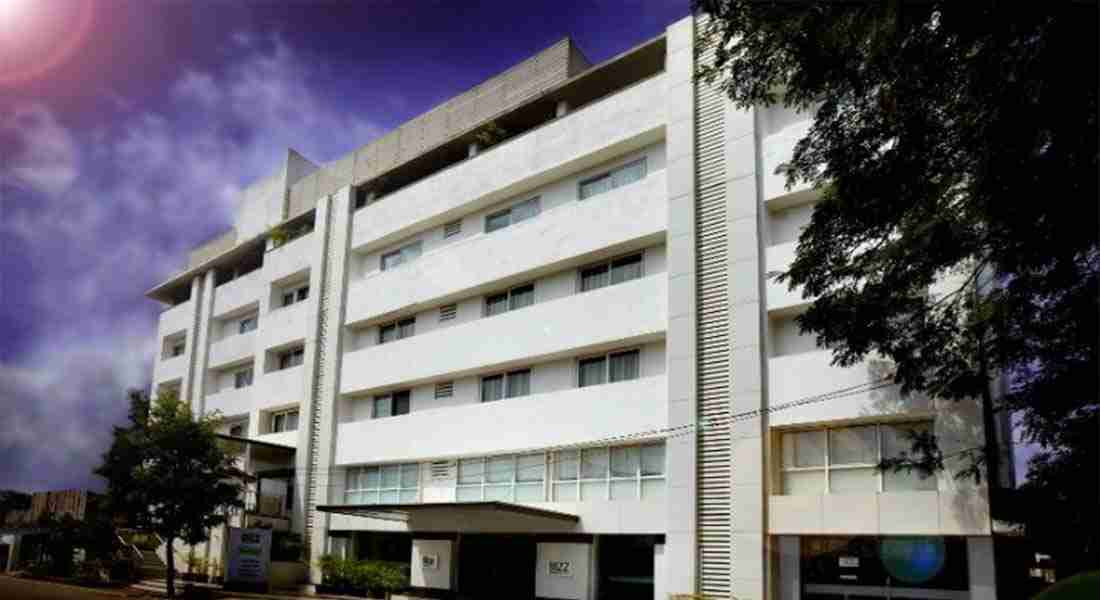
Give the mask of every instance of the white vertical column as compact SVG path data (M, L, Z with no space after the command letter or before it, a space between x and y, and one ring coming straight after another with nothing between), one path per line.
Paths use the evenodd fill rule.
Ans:
M215 292L216 278L216 271L212 269L204 273L202 286L203 290L197 323L197 331L195 349L194 372L191 377L192 383L192 390L190 396L190 403L194 414L202 414L205 409L205 399L208 376L207 372L210 340L210 333Z
M666 168L669 202L667 255L669 319L666 346L668 393L668 423L671 428L696 423L696 326L694 132L694 86L692 77L694 65L694 22L688 16L667 29L666 77L668 82L667 164ZM665 591L670 594L686 594L696 592L697 552L696 521L696 436L691 433L668 439L666 452L668 473L667 525L663 579Z
M994 554L994 544L992 536L966 537L971 600L996 600L996 578Z
M202 301L202 275L197 275L192 279L190 296L191 308L191 318L185 336L185 348L187 367L181 382L179 399L191 405L191 392L196 365L197 331L198 333ZM163 344L163 340L158 340L158 359L159 361L162 350L159 345ZM154 397L158 390L154 389L153 393Z

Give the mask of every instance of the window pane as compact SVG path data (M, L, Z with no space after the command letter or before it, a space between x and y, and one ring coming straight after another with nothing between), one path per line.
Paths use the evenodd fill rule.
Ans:
M553 501L577 501L577 485L574 481L573 483L557 483L553 485Z
M361 494L363 504L377 504L379 499L379 493L376 489L372 491L368 491Z
M638 350L614 354L610 355L610 381L614 382L637 379L639 376L640 354Z
M507 398L530 395L530 370L510 372L507 376Z
M366 476L365 483L365 487L368 489L378 489L381 484L380 471L379 467L368 467L365 471Z
M400 339L409 337L413 335L415 330L415 319L408 319L398 323L398 332L397 337Z
M825 460L825 431L809 431L807 432L787 433L783 435L783 464L784 468L801 467L811 467L824 466Z
M605 382L605 366L606 361L604 357L599 357L581 360L579 364L579 387L602 384Z
M878 462L878 456L876 438L876 427L872 425L829 430L829 443L830 465L859 464L873 464Z
M606 265L600 265L582 270L581 275L581 292L589 291L601 288L608 284L608 271L609 267Z
M580 199L585 199L610 190L612 186L612 179L610 175L602 175L604 176L584 182L580 186Z
M518 484L515 488L515 501L520 502L540 502L544 501L544 489L542 483L534 484Z
M874 468L861 468L859 469L830 469L829 476L830 493L876 493L878 489L876 472Z
M402 262L407 262L419 257L422 252L422 243L418 240L417 242L404 246L401 250L402 258Z
M665 446L662 442L661 444L648 445L641 448L641 471L643 476L650 476L663 475L665 471Z
M418 483L419 471L418 464L414 463L401 465L401 488L414 488L418 487Z
M647 479L641 481L641 485L642 499L646 500L655 499L663 499L665 495L665 489L666 487L664 479Z
M581 479L606 479L608 476L609 457L607 448L597 448L595 449L586 449L582 451L581 474Z
M606 480L597 482L582 482L580 487L581 501L606 501L608 498L608 484Z
M308 298L309 289L308 287L304 287L297 290L296 297L297 295L297 301L302 301Z
M381 259L381 269L386 270L398 266L402 261L402 255L400 251L395 251L383 255Z
M291 293L284 293L282 299L282 306L291 306L294 302L294 295L291 291Z
M937 477L935 475L924 477L915 470L908 472L902 471L897 473L890 471L883 471L883 489L887 492L910 491L934 491L938 489Z
M392 488L396 488L400 487L401 473L401 465L384 465L381 469L382 489Z
M494 376L483 378L481 384L481 402L488 402L502 399L504 396L504 379L503 375Z
M783 474L783 486L784 494L789 495L819 495L825 493L825 472L823 471L811 471L787 472Z
M627 480L611 481L611 500L633 500L637 499L638 493L638 481L636 480Z
M627 257L623 257L612 262L611 268L610 283L615 284L639 278L642 276L642 255L634 255Z
M408 391L393 393L393 398L392 415L401 415L408 414L410 410L410 394Z
M486 297L486 308L485 312L486 316L492 316L506 312L508 309L508 295L505 293Z
M536 198L514 205L511 209L511 222L516 223L533 217L539 214L539 206L538 199Z
M925 434L930 433L930 423L907 423L898 425L885 425L881 428L883 439L883 452L884 458L896 458L904 454L912 454L912 441L911 434Z
M488 233L507 227L510 223L510 218L509 211L504 211L486 217L485 231Z
M413 503L417 502L417 490L401 490L400 493L400 503Z
M530 284L524 286L515 288L511 292L510 304L509 308L512 310L532 305L534 302L534 285Z
M628 164L618 169L612 174L613 186L618 187L644 178L646 171L646 165L645 158Z
M534 455L524 455L518 457L517 481L542 481L544 478L544 455L540 454Z
M286 431L296 431L298 427L298 412L287 413L286 422Z
M482 489L480 485L475 486L465 486L467 487L459 486L457 489L456 499L461 502L480 501L482 500Z
M578 468L578 451L574 450L558 452L554 454L554 460L553 471L555 480L573 480L577 478Z
M512 485L487 485L484 489L484 500L489 501L497 501L512 502Z
M388 343L397 339L397 325L391 324L380 328L380 332L379 343Z
M514 474L515 468L514 458L510 456L496 457L488 459L486 481L490 483L497 483L512 482Z
M374 403L373 418L383 418L392 416L392 396L383 396L374 398Z
M464 459L459 462L459 475L458 480L459 484L464 484L481 483L484 475L484 464L483 459Z
M345 491L345 504L363 504L363 493L358 492Z
M628 447L617 447L611 449L611 471L612 477L637 477L639 470L639 448L635 446Z
M399 500L400 496L398 490L391 490L389 491L382 491L379 495L379 504L396 504Z
M284 425L284 414L277 414L273 416L272 423L272 432L282 432Z

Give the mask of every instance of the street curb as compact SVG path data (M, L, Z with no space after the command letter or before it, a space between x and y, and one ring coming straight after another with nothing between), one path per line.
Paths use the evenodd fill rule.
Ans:
M134 589L129 586L123 588L107 589L81 586L45 580L0 574L0 578L9 579L34 585L49 586L71 590L75 590L86 593L112 597L118 597L133 598ZM148 595L153 595L153 592L144 592Z

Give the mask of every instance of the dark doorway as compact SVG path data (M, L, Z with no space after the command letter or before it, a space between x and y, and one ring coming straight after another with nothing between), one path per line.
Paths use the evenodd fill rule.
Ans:
M458 598L464 600L531 600L535 597L536 545L534 538L530 536L489 535L463 535L460 540L458 558Z
M655 536L633 535L606 535L599 538L598 562L599 583L598 596L601 600L652 600L654 596L654 548L656 541Z

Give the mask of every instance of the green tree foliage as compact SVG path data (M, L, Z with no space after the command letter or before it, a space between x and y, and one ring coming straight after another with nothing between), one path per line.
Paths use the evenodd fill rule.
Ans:
M160 534L167 545L167 585L169 596L174 596L175 570L173 544L177 539L193 545L206 540L208 529L224 524L228 509L244 507L234 457L225 451L216 436L217 415L194 416L189 407L172 394L161 394L152 404L141 392L132 392L129 426L116 428L114 441L97 473L108 481L109 506L129 516L132 525Z
M813 123L786 166L788 185L810 183L822 196L798 242L796 259L780 279L815 300L799 320L800 328L833 350L833 363L847 367L875 354L890 358L896 367L893 377L904 393L919 391L947 399L982 398L987 432L997 410L1015 413L1024 439L1049 447L1051 460L1094 450L1098 428L1098 273L1100 269L1097 208L1097 3L908 1L866 2L702 0L695 6L712 17L702 31L715 59L698 72L743 108L780 103L813 114ZM1069 495L1095 494L1043 459L1031 464L1037 486L1061 485ZM892 467L936 469L944 464L933 437L914 440L914 453ZM998 455L991 440L971 456L965 475L996 472ZM1009 392L994 406L988 386L992 373L1009 375ZM1092 439L1066 433L1091 426ZM951 282L943 291L928 292L935 282Z

